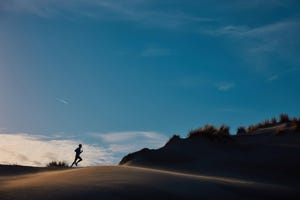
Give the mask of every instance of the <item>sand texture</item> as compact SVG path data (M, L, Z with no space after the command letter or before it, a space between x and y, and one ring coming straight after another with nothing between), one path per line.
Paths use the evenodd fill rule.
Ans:
M259 182L254 180L246 180L227 177L209 176L202 174L193 174L151 169L125 166L107 166L105 167L92 167L53 171L31 173L20 175L2 175L0 179L0 190L1 200L50 199L56 200L65 199L143 199L223 199L227 198L234 199L296 199L299 195L295 187L277 184Z

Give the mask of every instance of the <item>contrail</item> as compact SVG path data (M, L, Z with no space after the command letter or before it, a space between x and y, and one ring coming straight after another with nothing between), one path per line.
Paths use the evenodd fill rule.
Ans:
M68 101L60 98L56 98L56 100L64 104L68 105L70 103Z

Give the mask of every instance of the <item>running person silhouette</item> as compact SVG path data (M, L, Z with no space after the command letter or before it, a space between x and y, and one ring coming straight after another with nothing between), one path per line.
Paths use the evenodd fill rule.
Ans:
M84 151L80 148L82 148L82 146L83 145L79 144L79 147L74 150L76 153L74 161L71 166L72 168L75 163L76 167L78 163L82 161L82 157L81 159L80 154Z

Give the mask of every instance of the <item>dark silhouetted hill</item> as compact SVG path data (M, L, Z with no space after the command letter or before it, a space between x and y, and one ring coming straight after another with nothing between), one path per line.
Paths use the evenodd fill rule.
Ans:
M256 128L256 130L248 134L230 136L228 127L222 125L219 129L209 125L202 128L191 131L187 138L181 138L176 134L162 147L158 149L152 150L146 148L134 153L130 153L121 160L119 164L124 165L138 166L182 171L215 175L250 178L282 182L287 182L300 185L299 181L300 175L300 135L299 131L292 121L281 123L277 123L273 126L269 126L266 128Z

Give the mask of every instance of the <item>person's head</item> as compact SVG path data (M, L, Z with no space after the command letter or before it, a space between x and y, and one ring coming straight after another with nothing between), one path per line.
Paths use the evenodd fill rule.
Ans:
M82 146L82 144L79 144L80 149Z

